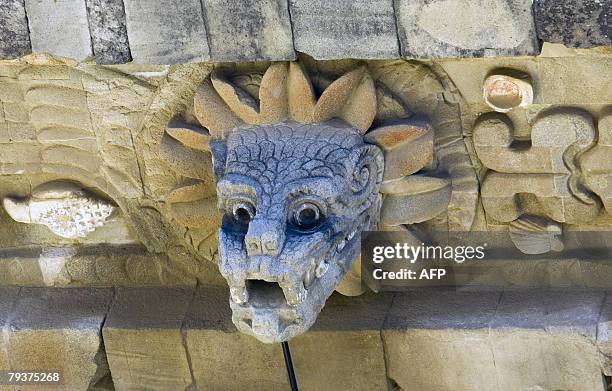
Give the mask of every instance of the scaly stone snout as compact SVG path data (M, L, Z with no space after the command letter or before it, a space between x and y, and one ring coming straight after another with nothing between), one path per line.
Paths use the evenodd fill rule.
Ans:
M250 224L245 239L245 243L247 252L250 257L259 255L276 256L280 253L283 247L285 239L285 224L278 220L262 218L255 218Z

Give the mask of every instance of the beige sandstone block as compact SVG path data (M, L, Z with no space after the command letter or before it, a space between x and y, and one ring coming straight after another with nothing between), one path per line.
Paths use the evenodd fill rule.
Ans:
M603 389L600 365L600 357L596 347L592 342L579 335L552 335L542 330L518 330L517 329L492 330L490 336L496 366L498 370L498 379L500 386L500 390L570 390L599 391Z
M7 287L0 287L0 333L2 333L2 338L0 338L0 370L6 370L10 369L7 341L7 337L9 332L9 323L13 315L19 288Z
M197 290L187 317L186 328L187 348L190 354L195 382L199 389L222 390L245 389L254 390L285 390L288 386L282 355L282 350L279 344L264 344L252 337L238 332L231 321L231 312L229 304L229 288L225 287L214 288L202 287Z
M105 289L65 289L21 288L13 318L10 323L10 329L8 337L8 351L10 367L15 370L57 370L63 373L63 384L52 389L70 391L86 389L99 370L98 366L97 355L101 347L100 330L113 293Z
M564 162L564 154L569 147L574 144L584 150L593 143L596 137L592 118L586 113L579 111L573 110L546 115L537 120L531 129L530 144L529 148L517 148L512 144L515 143L513 127L508 118L498 114L484 117L476 124L473 133L473 140L478 157L487 168L503 173L570 173Z
M597 340L599 349L603 356L602 356L604 372L607 376L612 376L612 292L608 292L605 299L598 322L597 335Z
M604 293L599 291L528 291L496 293L483 292L423 291L397 295L383 331L389 376L403 389L469 391L478 390L497 391L520 390L570 390L599 391L603 389L600 359L595 342L597 322Z
M16 83L12 81L4 81L7 79L2 79L0 82L0 101L5 102L19 102L23 101L24 97L23 91L23 87L20 83Z
M439 63L455 84L462 96L470 104L479 103L483 104L483 109L487 108L483 99L482 82L493 72L502 68L506 69L510 68L529 75L533 82L534 104L569 105L608 105L612 100L612 79L604 76L609 73L610 61L608 56L595 55L587 56L566 56L562 57L492 57L480 59L447 59ZM600 87L592 88L593 84Z
M571 224L590 222L600 211L600 206L595 203L591 204L583 203L571 193L568 184L568 176L561 174L503 174L490 171L484 180L481 191L481 197L484 208L488 216L502 222L510 222L527 213L538 215L544 215L558 222L563 222Z
M8 139L12 142L32 141L36 140L36 129L32 124L28 123L19 123L7 122L7 133ZM6 140L1 141L5 142Z
M335 295L331 297L312 329L305 334L293 339L289 343L300 390L387 390L383 347L380 335L380 329L390 304L391 296L370 294L357 298L351 298ZM198 290L187 320L187 344L198 389L213 390L285 390L289 387L285 370L282 351L279 344L262 344L254 338L237 332L231 321L227 287L214 289L203 287Z
M18 122L22 122L27 123L29 119L28 107L22 102L17 103L3 102L4 112L4 117L6 121Z
M0 163L14 163L18 162L22 164L29 163L38 163L42 160L40 154L41 150L40 146L34 144L16 143L9 144L0 144Z
M534 291L506 292L502 297L490 329L490 342L494 354L500 390L570 390L599 391L603 389L603 382L601 374L601 358L595 343L599 315L605 292L573 291L551 290L553 291Z
M374 130L364 136L365 141L375 144L383 149L386 162L392 162L392 164L386 164L383 180L392 180L401 178L405 176L413 174L432 162L433 155L434 132L430 124L423 120L410 120L405 122L381 127Z
M497 385L495 361L488 339L488 324L493 318L499 297L498 293L482 293L420 291L399 294L395 297L382 333L385 346L388 376L404 390L415 390L432 391L437 390L472 391L476 390L503 391Z
M598 120L599 136L597 145L583 154L582 159L582 167L586 185L594 192L601 197L603 203L607 211L612 213L612 161L610 158L612 155L612 114L608 113Z
M305 390L382 390L387 390L387 383L383 341L380 330L391 305L392 295L368 293L358 297L347 297L337 294L331 296L313 327L306 333L290 341L292 356L301 388Z
M381 210L380 223L388 225L412 224L430 220L445 211L450 201L452 190L450 180L422 175L412 175L393 181L383 182L380 190L385 196Z
M145 288L125 289L119 288L104 326L103 333L108 360L116 390L161 390L166 391L187 389L192 383L188 359L181 330L182 323L193 294L193 289L179 289Z

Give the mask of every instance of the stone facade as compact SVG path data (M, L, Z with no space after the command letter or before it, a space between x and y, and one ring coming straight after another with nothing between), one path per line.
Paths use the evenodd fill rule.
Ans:
M230 2L193 0L180 3L163 1L29 0L0 4L0 56L11 59L0 64L0 370L36 367L63 370L63 390L287 389L279 342L289 340L301 389L402 390L602 390L612 373L610 335L612 265L577 256L561 257L566 237L574 232L611 231L612 214L612 104L609 49L573 49L545 43L542 51L538 38L581 48L608 44L605 19L608 4L558 7L547 1L496 1L443 1L311 2L296 0ZM506 235L523 254L547 254L546 260L500 263L494 274L475 282L496 289L482 292L435 290L395 293L365 293L360 278L359 238L369 229L400 232L418 245L428 232L481 231ZM567 12L589 14L563 23L572 29L555 30ZM445 25L436 22L445 11L455 17ZM500 292L493 280L518 289ZM597 27L587 34L581 23ZM527 290L537 284L550 290Z
M541 41L583 48L611 45L612 39L610 21L611 5L609 0L596 1L582 0L566 4L551 0L530 1L526 0L420 0L334 1L302 0L251 0L238 3L215 0L188 0L177 6L174 2L127 0L100 1L96 0L10 0L0 7L0 18L7 21L0 30L0 58L15 58L33 51L82 60L92 55L99 64L126 63L132 58L135 62L149 64L171 64L202 61L235 61L294 60L299 51L320 60L349 58L372 59L517 56L540 54ZM445 23L438 23L439 15L449 15Z
M451 386L460 391L487 389L498 391L524 388L602 390L602 364L609 355L606 345L607 325L610 321L609 300L602 291L569 291L507 293L481 292L422 292L403 294L370 294L356 299L333 295L312 331L291 341L291 348L301 388L307 390L387 390L391 386L407 389L416 386L425 391ZM113 294L110 290L87 291L79 290L1 288L0 319L5 326L0 353L0 369L33 364L44 365L58 364L57 357L66 357L62 365L66 383L58 389L83 389L110 390L108 383L118 390L163 389L240 389L283 390L288 388L280 345L261 344L251 337L237 333L230 321L230 311L222 299L228 295L226 290L209 286L193 289L120 289ZM89 320L83 323L85 313Z

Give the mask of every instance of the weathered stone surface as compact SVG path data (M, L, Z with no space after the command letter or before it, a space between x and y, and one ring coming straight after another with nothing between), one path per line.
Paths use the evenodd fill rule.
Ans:
M607 211L612 213L612 162L609 160L612 155L612 112L609 111L601 117L598 122L598 141L596 146L585 152L582 158L582 167L584 175L584 180L587 186L600 197Z
M231 312L229 304L229 292L227 287L211 289L201 286L196 292L185 322L185 331L188 349L191 359L195 383L199 389L224 390L236 389L267 390L281 390L287 388L287 381L282 362L282 351L279 344L270 345L261 343L252 337L238 332L231 321Z
M331 1L321 0L290 0L290 9L296 50L307 54L317 59L363 58L368 59L395 58L399 57L399 46L393 4L392 0L380 0L370 1L366 0L348 1L335 0Z
M530 76L533 82L534 98L534 105L565 105L575 107L580 107L584 105L608 105L612 100L612 79L603 77L609 73L610 62L609 55L599 55L564 57L530 57L516 58L458 59L445 60L439 63L459 90L463 99L473 107L469 110L474 113L490 112L483 100L482 82L492 73L502 68L508 68ZM593 85L600 85L602 88L592 88ZM464 130L469 133L469 126ZM563 79L563 83L558 82Z
M526 254L543 254L552 251L561 251L564 247L560 237L562 234L562 225L539 216L525 215L510 223L508 228L510 237L515 246L522 252Z
M550 333L569 335L573 334L595 339L597 331L597 323L605 292L575 290L571 291L553 290L535 290L528 291L505 292L497 309L495 317L491 324L491 328L506 328L544 330Z
M103 333L109 366L113 375L113 381L118 390L154 389L165 390L184 390L192 384L192 380L187 353L181 331L182 323L193 295L193 289L179 289L142 288L138 289L118 289L114 303L108 314Z
M589 152L596 142L597 134L590 114L582 110L566 109L540 113L528 134L524 132L519 136L509 118L500 114L486 114L479 118L474 127L473 136L474 148L483 165L496 172L489 172L484 179L481 192L484 208L488 215L502 222L510 222L525 213L546 216L558 222L585 223L596 216L601 210L600 203L588 192L583 190L578 184L581 174L581 154ZM530 138L530 144L523 143L526 137Z
M396 296L383 332L387 355L388 375L404 389L434 390L451 389L458 391L485 390L578 390L598 391L602 389L600 358L594 342L598 316L603 297L602 292L559 291L507 292L502 294L490 292L452 292L448 291L426 292L420 291Z
M504 292L490 329L490 341L495 359L500 390L525 389L567 390L576 389L588 391L599 391L602 387L600 356L594 343L599 314L604 296L604 292L558 291L536 291L532 292Z
M8 349L7 338L11 319L14 315L14 310L19 290L19 288L4 287L0 287L0 333L2 333L2 338L0 338L0 370L6 370L10 369L9 354Z
M346 297L336 294L330 298L323 312L311 330L291 341L291 351L300 385L305 390L387 390L386 366L383 342L380 331L391 306L392 294L374 294L370 293L359 297ZM349 360L338 359L343 356L352 358Z
M471 293L419 291L411 293L399 294L395 297L382 333L385 345L388 376L404 390L436 390L451 389L455 391L489 390L502 391L497 384L497 374L493 355L488 342L488 325L493 318L500 295L496 293Z
M66 57L77 60L83 60L92 55L91 37L87 20L87 13L85 0L26 0L25 2L32 46L32 52L37 53L48 53L53 55Z
M505 174L493 172L489 172L484 179L481 191L482 202L487 215L500 222L510 222L525 214L543 215L556 221L572 224L587 223L591 221L599 214L600 208L596 203L588 204L581 201L571 192L568 186L568 176L560 174Z
M24 0L6 0L0 3L0 19L2 22L0 25L0 59L10 58L10 59L19 57L31 53L31 46L25 9Z
M131 58L126 26L126 21L123 0L86 0L89 25L92 38L93 50L97 64L114 64L130 62Z
M534 11L538 38L548 42L561 43L569 47L580 48L586 48L598 46L612 45L612 2L608 0L581 0L567 1L545 0L534 0Z
M291 27L287 3L283 0L254 0L236 1L214 0L202 0L205 11L205 21L210 43L210 58L215 61L224 61L289 60L295 59L296 55L293 47Z
M612 376L612 293L608 292L604 301L598 323L597 334L597 340L600 351L604 355L603 358L604 373L608 376Z
M65 289L21 288L14 314L9 326L10 330L4 339L8 342L9 361L11 369L34 370L57 370L63 373L64 383L55 389L68 391L86 389L98 371L97 355L101 347L100 330L108 307L112 297L112 291L105 289Z
M432 162L433 157L434 131L429 123L421 119L413 119L395 124L379 127L367 134L364 138L367 142L378 145L383 151L387 162L383 178L384 181L400 179L405 176L413 174Z
M430 220L445 211L451 198L452 189L450 180L443 178L430 177L425 175L412 175L393 181L383 182L380 192L386 195L381 209L380 218L380 223L389 225L412 224Z
M497 172L508 173L544 173L569 174L572 167L567 167L564 161L565 154L570 146L575 146L585 151L596 142L596 132L592 117L586 112L575 110L566 111L541 115L535 122L531 130L530 139L532 144L528 147L516 148L513 144L515 136L513 126L507 117L500 114L482 117L475 126L473 132L474 146L479 158L485 166Z
M527 55L538 55L539 49L531 9L531 0L465 0L399 0L396 5L399 34L403 57L414 58L475 57ZM447 15L442 24L441 15Z
M386 390L386 383L383 347L379 331L389 308L391 296L382 294L356 298L348 298L337 295L331 297L327 305L311 331L292 340L290 345L300 389L309 390ZM243 389L256 390L285 390L288 386L281 350L278 344L269 345L258 342L255 338L238 333L230 321L229 295L226 288L213 290L203 287L197 290L186 324L187 344L198 389L225 390ZM337 359L341 355L349 355L351 360Z
M128 35L132 56L135 62L155 64L170 64L209 60L209 50L200 1L196 0L187 0L179 2L168 0L153 1L141 0L124 0Z

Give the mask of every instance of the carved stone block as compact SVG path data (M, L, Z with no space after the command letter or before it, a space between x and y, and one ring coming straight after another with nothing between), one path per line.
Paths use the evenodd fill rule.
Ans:
M599 134L597 145L591 149L585 152L581 159L582 163L582 167L586 185L601 198L604 205L607 211L612 213L612 162L611 158L612 154L612 114L608 114L600 118L598 126Z
M544 215L558 222L573 224L589 222L599 214L600 209L596 203L589 204L581 201L572 194L568 186L568 176L560 174L525 174L519 175L490 172L485 178L481 190L482 203L488 215L501 222L511 222L523 214Z
M20 288L14 287L0 287L0 325L3 329L8 326L11 318L12 318L15 304L18 294ZM10 365L8 347L9 349L6 338L2 338L0 341L0 370L6 370L10 369Z
M294 50L290 19L286 0L250 0L236 1L214 0L202 0L205 11L205 22L210 41L210 56L212 60L218 61L291 60L297 56Z
M370 295L358 298L349 298L338 295L332 296L312 330L308 333L295 338L289 343L300 388L316 390L328 389L341 390L386 390L384 355L380 329L391 304L391 295ZM226 288L200 287L196 294L186 322L187 345L190 355L196 384L199 389L224 390L244 389L257 390L284 389L288 387L281 349L278 344L263 344L249 336L238 333L229 320L231 312L227 305L228 293ZM350 356L352 360L336 360L341 356Z
M512 124L509 118L498 114L485 114L478 121L474 129L474 146L478 157L486 167L491 170L484 179L481 194L484 208L488 215L499 221L509 222L525 214L543 215L556 221L572 224L588 222L600 213L601 207L600 201L583 186L583 156L589 153L595 143L597 136L591 116L584 111L572 109L557 110L539 115L532 127L530 135L530 143L524 140L516 140Z
M598 322L597 335L597 340L599 348L604 355L604 373L608 376L612 376L612 295L608 294L604 302Z
M33 53L48 53L77 60L83 60L92 55L91 37L87 20L87 13L85 0L25 0L25 1Z
M69 391L79 389L86 389L99 370L97 356L101 347L100 332L104 318L112 297L112 291L104 289L60 289L54 290L42 288L21 288L14 314L10 322L8 335L4 339L8 346L9 361L11 368L58 370L62 372L64 381L57 389Z
M523 390L534 389L557 390L578 389L588 391L600 391L602 386L600 357L595 342L595 332L604 292L505 292L502 297L498 292L421 292L396 295L383 332L387 354L388 376L404 389L434 390L451 389L459 391L484 390Z
M137 389L145 385L149 388L168 390L186 390L192 383L187 355L181 330L182 323L193 295L193 289L177 289L141 288L139 289L119 289L107 317L103 331L105 345L109 366L111 370L115 387L119 389Z
M28 27L28 23L25 10L24 0L6 0L0 3L0 19L2 22L0 25L0 59L10 59L20 57L25 55L31 53L31 46Z
M539 49L531 8L531 0L497 0L493 1L477 0L398 0L396 5L398 25L403 57L416 58L473 57L528 55L538 55ZM440 15L448 15L444 23L440 23Z
M539 291L529 292L504 292L491 325L490 338L499 383L502 390L521 389L533 389L537 386L550 390L577 389L588 391L598 391L602 387L600 355L595 342L597 323L605 292L571 292L558 290L546 292Z
M385 156L385 160L390 163L386 165L383 179L386 181L398 179L415 173L432 162L433 157L434 131L430 124L421 119L415 119L399 123L380 127L364 136L366 141L377 145L383 150Z
M612 45L612 3L608 0L574 0L570 2L564 2L553 0L534 0L534 11L538 37L546 42L561 43L569 47L584 48Z
M432 390L452 389L458 391L487 390L498 390L497 373L492 352L488 342L488 325L493 318L499 299L499 293L439 292L420 291L413 293L402 293L395 297L382 333L386 348L387 371L388 377L397 383L401 389Z
M393 181L384 182L381 187L381 191L385 196L381 210L380 223L388 225L412 224L426 221L435 217L446 210L451 197L452 190L450 181L442 178L438 178L421 175L412 175Z
M513 146L514 140L513 128L509 120L500 115L482 118L473 130L474 145L479 158L486 167L497 172L510 173L570 173L564 161L566 151L572 145L583 151L587 149L595 142L596 134L592 119L589 115L581 112L571 111L546 115L538 119L531 129L531 146Z
M400 54L393 4L393 0L378 0L372 1L364 0L350 1L332 0L290 0L290 6L296 50L305 53L318 59L362 58L366 59L397 58Z
M203 61L210 59L201 4L199 0L186 0L178 2L171 0L150 1L146 0L124 0L128 35L132 56L135 62L139 63L160 64L170 64Z
M86 0L88 15L89 26L92 37L93 50L97 64L114 64L130 62L131 58L126 26L126 21L123 0Z

